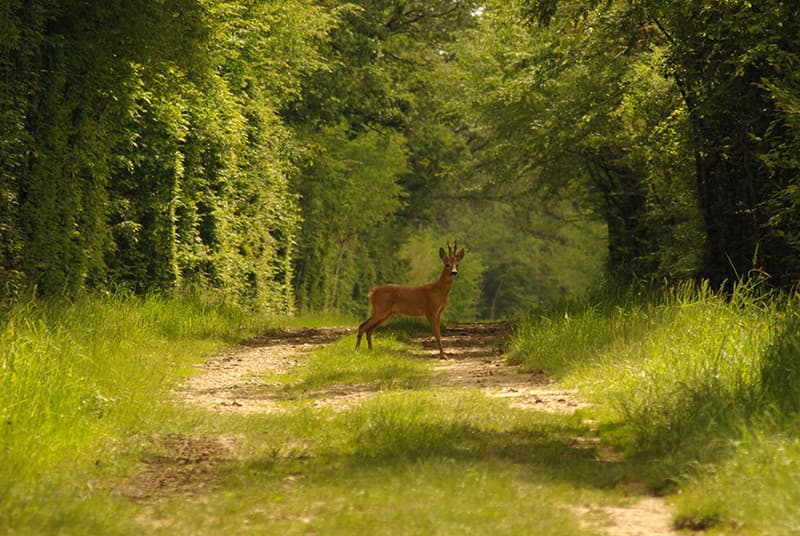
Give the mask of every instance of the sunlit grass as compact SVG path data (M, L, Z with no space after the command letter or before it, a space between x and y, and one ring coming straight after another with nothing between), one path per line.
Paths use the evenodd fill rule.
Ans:
M796 296L763 295L758 289L739 285L729 296L711 292L708 287L686 285L655 296L616 298L608 302L571 306L558 315L527 319L519 328L513 351L514 359L530 370L540 368L577 387L594 402L603 438L648 468L639 476L655 489L682 491L678 521L683 527L744 526L759 534L781 533L786 526L798 527L795 514L775 514L800 495L800 482L794 469L800 464L796 426L790 426L800 409L797 381L800 376L800 336L797 329L800 306ZM769 449L777 449L781 454L768 455ZM760 472L762 476L749 479L748 475Z
M687 286L666 294L578 306L520 323L512 357L526 369L542 369L591 398L596 405L570 416L512 408L474 388L435 387L431 360L413 354L408 338L429 332L425 323L391 322L376 331L373 350L354 350L355 334L298 358L299 367L268 379L285 391L280 413L272 415L218 415L174 405L168 392L209 352L279 326L314 324L313 320L269 318L197 297L182 300L112 296L59 304L32 302L7 311L0 325L0 532L83 534L309 533L458 534L580 534L592 531L580 525L569 505L618 503L631 483L641 482L676 495L677 523L684 527L734 527L756 534L783 534L799 524L794 506L800 500L796 378L800 377L800 306L794 296L764 298L752 289L727 297ZM234 437L236 454L215 469L215 484L197 496L169 495L144 506L125 498L120 489L161 433L192 437ZM365 389L371 395L345 407L309 404L307 395L341 389ZM592 444L576 440L599 431L603 441L630 455L625 460L603 460Z
M255 532L297 534L528 534L558 535L585 534L568 505L580 501L603 503L607 487L622 478L623 468L598 464L591 450L576 446L574 436L586 431L579 417L556 416L512 409L473 390L424 389L383 393L343 413L299 407L294 412L245 419L251 435L247 458L224 469L221 490L198 502L177 498L155 505L156 534L224 534L251 526Z
M574 435L586 432L579 419L539 415L512 409L473 390L432 389L430 360L412 354L407 340L420 326L393 322L376 334L374 350L354 350L354 335L304 356L300 367L281 378L289 393L279 415L217 416L174 405L168 392L207 353L245 337L292 323L284 319L268 319L202 301L113 296L69 304L30 303L8 313L0 333L3 342L2 407L7 424L1 431L0 531L43 534L218 533L265 532L350 534L355 530L370 533L422 534L463 532L509 534L535 528L540 534L582 534L567 505L575 496L575 483L589 481L599 489L620 478L618 470L598 471L591 450L574 447ZM218 468L217 483L197 500L170 494L144 507L124 497L125 482L138 471L142 453L159 451L156 439L165 433L188 437L236 437L237 456ZM302 392L339 385L368 386L376 395L344 411L306 404ZM519 504L532 505L520 516Z
M384 390L400 388L410 388L423 385L431 375L430 369L423 360L411 354L409 345L403 342L390 333L382 337L380 344L370 351L363 347L358 350L354 349L355 336L345 337L334 343L312 353L302 367L280 378L288 391L295 392L339 384L365 384L376 390Z
M266 329L270 322L239 309L198 297L179 299L117 295L104 297L96 296L69 303L33 301L10 308L0 320L0 507L0 531L15 529L24 532L56 532L80 518L87 527L101 515L111 527L116 523L113 500L92 495L87 487L117 470L125 438L147 434L161 426L183 418L167 400L168 391L202 355ZM93 498L76 502L75 496L89 495ZM94 507L98 515L86 515ZM105 503L105 508L95 508L98 502Z
M682 492L677 498L677 523L680 527L699 529L721 525L747 533L766 534L793 534L800 526L800 483L800 440L796 428L789 433L767 432L757 426L744 432L741 438L729 446L729 456L716 463L700 464L682 483Z

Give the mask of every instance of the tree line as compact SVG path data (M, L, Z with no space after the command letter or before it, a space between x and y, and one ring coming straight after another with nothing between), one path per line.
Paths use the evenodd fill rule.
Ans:
M435 250L450 236L469 246L458 301L463 316L498 316L579 291L599 277L658 279L705 278L717 286L757 272L779 285L792 285L800 274L799 154L800 144L800 9L792 2L642 0L570 3L555 0L469 1L202 0L99 2L67 0L5 0L0 15L0 293L9 298L30 287L43 295L73 295L88 289L128 289L137 293L203 287L267 310L362 310L368 289L378 282L428 278L435 269Z
M798 142L800 39L797 4L781 1L754 2L733 0L728 2L648 0L568 3L555 0L523 0L488 5L483 17L486 27L464 42L460 52L467 86L473 89L469 116L478 139L475 176L483 176L487 160L494 167L487 181L488 190L505 192L519 199L537 199L533 211L569 200L600 218L607 231L607 271L612 277L668 280L691 278L708 279L715 288L752 276L768 279L777 286L791 286L798 281Z

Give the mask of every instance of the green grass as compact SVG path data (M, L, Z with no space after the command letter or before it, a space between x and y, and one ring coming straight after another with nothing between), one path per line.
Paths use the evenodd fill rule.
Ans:
M762 534L794 534L800 526L800 512L797 507L800 502L800 442L797 430L778 432L773 425L753 427L743 432L741 437L730 449L729 456L716 463L699 465L693 473L687 476L677 500L678 510L677 524L683 527L700 529L720 525L730 528L741 528L743 532Z
M573 306L521 322L511 342L513 360L528 370L543 369L565 385L579 388L596 405L567 416L512 408L474 388L437 388L432 367L439 361L415 356L408 338L429 332L420 322L392 322L375 333L375 350L354 350L354 334L300 358L301 366L267 380L283 392L280 413L257 415L215 414L174 404L169 393L207 354L246 338L285 325L357 324L358 319L267 318L202 298L97 296L73 303L28 302L6 310L0 322L0 532L27 534L224 534L228 533L345 534L596 534L579 522L573 507L626 503L644 481L651 489L673 494L678 526L747 534L790 534L800 523L795 505L800 501L800 388L800 307L797 296L765 296L739 286L733 296L722 297L706 289L687 286L665 293L635 294ZM166 454L158 439L167 433L192 440L234 438L234 455L209 466L208 485L189 494L163 491L144 503L125 497L125 485L143 471L142 460L158 460ZM363 390L371 395L344 409L308 402L342 387ZM599 433L602 440L627 456L609 461L580 438Z
M176 300L111 296L57 304L33 302L9 310L0 330L3 349L0 399L5 425L0 436L0 532L31 534L102 534L347 533L427 534L474 533L516 534L533 530L541 534L586 534L569 506L579 500L594 503L620 500L621 493L606 491L625 478L623 466L598 463L592 450L576 444L575 437L589 432L579 416L557 416L515 410L472 389L438 389L431 384L433 360L413 356L407 339L427 327L405 322L391 323L375 335L375 349L355 351L353 335L302 358L302 366L279 379L287 391L282 413L271 415L218 415L173 404L169 392L205 355L240 339L292 321L258 317L234 308L197 299ZM154 489L151 501L130 500L124 491L131 481L169 455L158 438L168 435L199 442L220 437L235 438L235 456L209 466L208 486L189 495ZM375 395L344 411L310 405L303 391L324 390L339 385L364 386ZM191 456L165 468L165 483L193 463Z
M355 337L346 337L313 353L301 369L293 373L282 375L279 380L284 384L286 393L296 393L338 384L361 385L375 390L408 389L424 385L430 376L429 367L421 360L412 356L408 345L397 338L393 333L383 335L372 351L354 349Z
M271 320L254 317L238 309L199 298L172 299L118 295L106 297L97 296L71 303L31 301L9 308L0 321L0 504L0 532L45 533L58 532L74 525L117 524L116 501L91 491L95 484L125 471L126 453L135 448L136 438L187 419L165 401L170 387L187 374L199 357L267 328Z
M739 285L730 296L721 296L704 287L684 286L662 294L634 296L591 304L576 304L555 315L530 318L520 324L512 351L513 359L527 369L542 369L580 390L597 404L599 427L604 439L642 465L640 477L656 490L677 492L677 524L687 527L719 527L756 534L785 534L788 527L798 528L796 501L800 491L797 413L800 408L800 330L800 303L796 296L763 295L757 289Z
M576 448L574 436L586 430L580 420L510 409L503 403L489 400L476 391L432 390L396 391L373 398L347 412L301 409L284 415L252 417L238 421L244 429L261 431L247 444L248 457L224 467L219 489L198 502L177 497L155 505L156 534L247 533L249 526L254 533L323 534L586 534L568 505L581 501L596 502L608 501L604 489L622 478L622 468L598 463L590 449Z

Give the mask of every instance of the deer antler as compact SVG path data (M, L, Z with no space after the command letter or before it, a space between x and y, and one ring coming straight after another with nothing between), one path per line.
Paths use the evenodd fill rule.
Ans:
M448 249L448 257L452 257L455 256L458 250L457 245L457 240L455 240L453 245L451 249L451 247L448 239L447 243Z

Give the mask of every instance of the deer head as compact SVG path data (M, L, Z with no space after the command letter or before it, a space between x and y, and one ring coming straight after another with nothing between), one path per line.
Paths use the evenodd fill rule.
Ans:
M465 252L463 248L459 251L457 249L457 239L451 249L449 242L447 242L448 250L447 255L442 247L440 248L439 253L440 258L445 266L446 271L449 268L451 276L456 276L458 273L458 262L463 259Z

